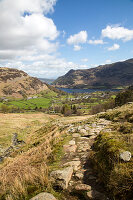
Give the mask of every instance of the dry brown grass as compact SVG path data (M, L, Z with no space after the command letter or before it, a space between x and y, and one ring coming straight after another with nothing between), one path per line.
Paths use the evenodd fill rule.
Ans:
M36 191L40 192L40 191L44 190L44 187L48 185L48 168L46 164L47 158L50 154L52 150L52 145L51 147L52 142L54 139L60 137L58 136L64 133L59 131L58 126L48 123L43 127L38 130L31 133L28 140L27 141L26 145L20 149L12 153L11 158L7 158L4 162L0 167L0 199L5 200L21 200L28 199L28 197Z
M49 115L41 113L17 114L4 114L0 113L0 146L4 148L8 147L11 143L12 134L15 132L17 132L20 139L24 140L25 141L27 140L27 136L29 137L30 134L37 130L52 119L55 119L59 116L53 115Z
M43 151L39 151L35 153L31 151L29 153L19 156L11 161L5 166L1 169L0 174L0 181L1 187L0 191L1 199L11 199L23 199L27 196L29 195L30 189L31 187L38 188L47 184L48 182L48 170L47 166L45 162L45 156Z
M43 113L34 114L0 114L0 122L1 134L0 139L7 137L6 146L10 143L9 135L13 133L14 131L19 133L19 137L24 138L26 143L21 149L17 149L12 153L10 158L6 158L4 162L0 166L0 200L25 200L29 199L30 195L37 191L39 192L43 190L49 184L48 177L48 168L46 164L47 158L50 154L52 150L52 141L56 141L58 144L59 137L65 133L65 129L61 131L57 124L65 124L73 122L77 122L88 119L88 116L70 117L61 117L43 114Z

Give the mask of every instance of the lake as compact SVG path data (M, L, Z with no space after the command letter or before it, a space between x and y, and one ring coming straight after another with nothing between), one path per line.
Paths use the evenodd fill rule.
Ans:
M63 88L56 88L58 89L68 93L92 93L98 91L104 91L102 92L108 91L117 92L121 90L119 89L77 89Z

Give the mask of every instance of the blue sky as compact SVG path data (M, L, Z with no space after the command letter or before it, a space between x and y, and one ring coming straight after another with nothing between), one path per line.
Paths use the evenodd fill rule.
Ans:
M11 67L17 68L25 71L32 76L47 78L56 78L64 74L71 69L85 69L97 66L99 65L128 59L133 57L133 0L13 0L0 0L0 11L1 15L0 22L1 31L0 36L0 66Z

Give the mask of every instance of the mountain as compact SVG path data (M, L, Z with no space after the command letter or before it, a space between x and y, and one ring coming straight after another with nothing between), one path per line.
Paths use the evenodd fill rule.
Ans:
M17 98L22 97L26 95L33 95L44 90L48 89L48 88L45 83L41 82L39 79L32 77L31 77L26 73L20 70L15 69L11 68L5 68L1 67L0 70L0 96L8 96L19 97Z
M51 83L56 79L51 79L41 78L37 78L40 80L45 83L49 84L53 84Z
M133 84L133 59L130 59L122 62L118 62L111 64L101 65L95 68L86 69L76 70L71 70L63 76L60 77L53 82L53 85L56 87L69 88L111 88L121 86L128 86Z

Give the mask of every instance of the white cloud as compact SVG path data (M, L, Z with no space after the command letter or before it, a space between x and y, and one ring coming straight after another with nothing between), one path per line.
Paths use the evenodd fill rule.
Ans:
M74 51L78 51L81 50L81 46L77 45L74 45Z
M72 62L68 62L64 59L60 58L55 57L57 56L49 55L39 55L38 58L37 56L35 61L35 57L30 57L29 56L28 61L34 61L32 62L26 63L20 60L21 61L13 61L13 60L5 64L6 63L1 64L0 67L7 67L11 68L13 67L26 72L30 75L33 76L45 78L49 77L50 78L56 78L59 76L61 76L68 72L71 69L86 69L89 67L86 65L80 65Z
M43 15L49 12L54 10L53 9L54 4L55 6L56 0L12 0L14 1L8 0L3 0L1 1L0 2L0 11L1 15L0 20L0 28L1 26L0 35L0 55L1 59L5 59L9 58L10 59L17 56L21 56L28 52L32 53L33 49L37 52L44 51L44 53L47 52L51 53L57 49L58 45L54 40L58 37L59 33L52 19L48 18Z
M102 37L107 37L107 38L115 40L116 39L122 39L124 41L128 41L133 39L133 30L131 29L132 30L123 27L121 26L109 26L109 25L104 29L102 31Z
M80 60L83 62L88 62L88 59L86 58Z
M67 43L70 45L74 45L86 43L87 41L87 32L85 31L80 31L78 34L72 35L67 39Z
M100 44L104 44L103 40L89 40L88 43L91 44L96 45Z
M119 46L121 45L115 44L107 49L109 50L107 51L112 51L117 50L121 47Z

